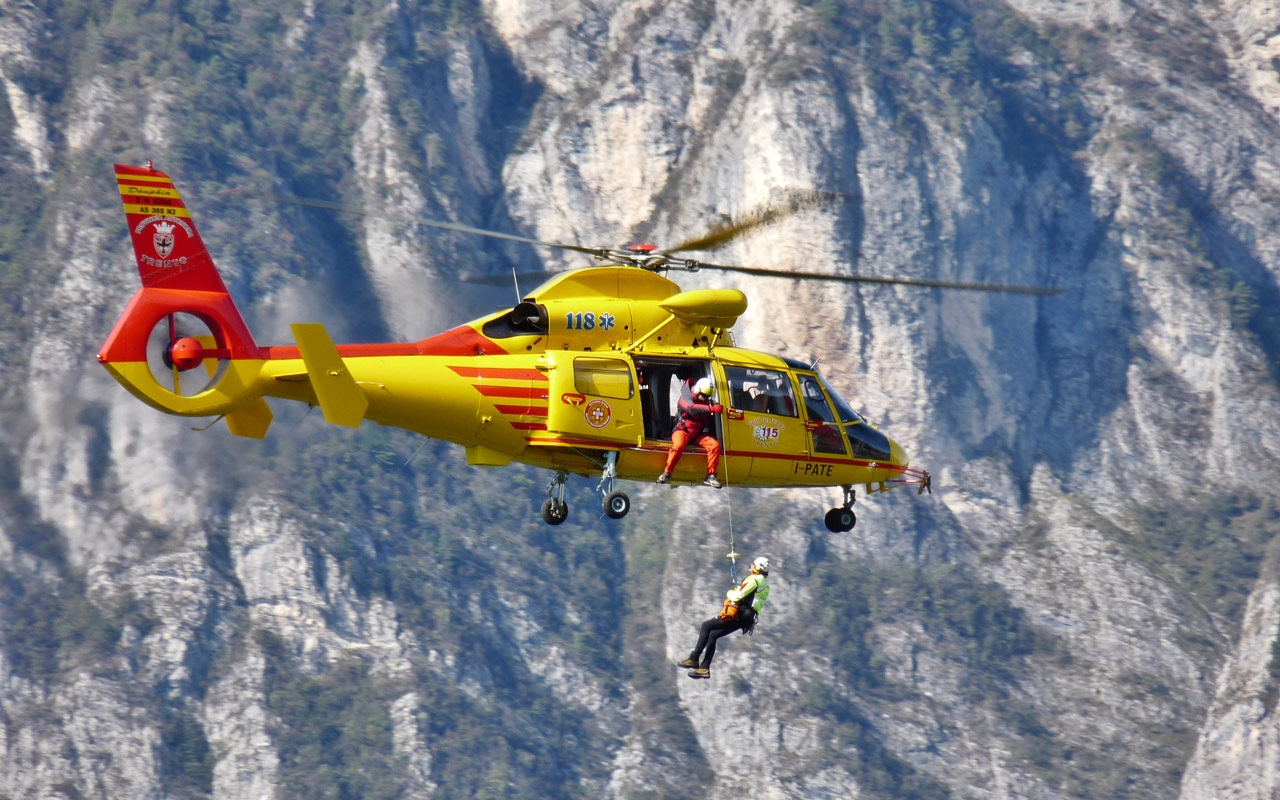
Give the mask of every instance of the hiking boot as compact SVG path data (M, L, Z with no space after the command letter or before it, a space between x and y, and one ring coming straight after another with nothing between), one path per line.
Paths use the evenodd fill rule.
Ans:
M708 474L704 480L702 485L717 489L719 489L723 487L714 474Z
M709 668L695 668L697 669L692 669L687 673L688 677L695 679L710 679L710 672Z
M697 660L690 658L686 658L686 659L677 663L676 666L680 668L698 668L699 664Z
M670 481L670 473L665 471L660 474L656 480L657 484L668 484Z

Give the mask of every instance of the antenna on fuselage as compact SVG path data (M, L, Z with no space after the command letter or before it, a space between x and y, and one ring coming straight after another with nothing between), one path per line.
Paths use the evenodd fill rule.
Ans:
M515 287L517 306L522 302L522 295L519 288L518 282L518 278L515 267L513 264L512 268L513 282Z

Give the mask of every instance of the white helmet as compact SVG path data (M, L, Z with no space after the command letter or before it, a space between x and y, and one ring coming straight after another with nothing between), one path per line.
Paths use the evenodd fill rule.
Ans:
M752 561L751 566L752 568L766 574L770 571L770 564L768 558L761 555Z
M708 377L702 377L694 385L693 390L695 394L710 396L714 390L714 383L712 379Z

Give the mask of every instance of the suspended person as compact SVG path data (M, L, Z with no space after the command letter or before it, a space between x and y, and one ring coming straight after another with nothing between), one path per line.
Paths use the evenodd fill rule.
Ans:
M664 471L656 478L659 484L668 484L673 470L690 441L704 448L706 452L707 472L703 485L718 489L722 487L716 476L722 449L717 439L707 431L713 430L713 415L723 413L723 405L713 402L714 382L707 376L682 383L678 409L679 420L672 433L672 443L669 449Z
M735 631L752 632L760 612L768 598L770 591L767 581L770 566L767 557L760 556L751 563L749 575L736 587L729 589L720 614L702 623L696 645L690 656L675 665L682 668L690 668L687 674L691 679L710 679L710 666L715 654L718 639Z

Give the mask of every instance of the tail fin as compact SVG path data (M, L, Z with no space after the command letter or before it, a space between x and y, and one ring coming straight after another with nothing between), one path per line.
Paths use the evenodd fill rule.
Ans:
M115 172L140 273L144 287L227 293L226 288L178 192L169 176L153 168L149 161L146 168L115 164Z
M191 416L227 415L233 434L262 436L271 418L257 381L267 351L257 346L230 296L170 177L150 166L136 167L116 164L115 170L143 288L133 297L97 357L113 376L144 402L169 413Z

